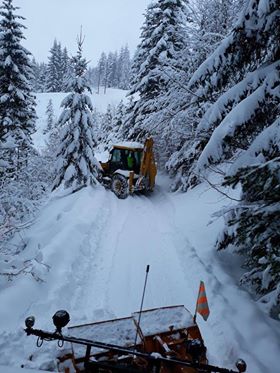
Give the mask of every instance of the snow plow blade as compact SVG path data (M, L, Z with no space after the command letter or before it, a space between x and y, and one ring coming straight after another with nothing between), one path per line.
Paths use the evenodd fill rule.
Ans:
M57 357L60 362L59 370L66 373L75 372L87 372L110 373L114 372L155 373L169 373L173 372L190 373L208 372L231 373L245 372L247 366L243 360L239 360L236 365L238 369L237 371L222 368L208 364L204 343L198 327L189 311L183 305L146 310L142 312L141 326L137 325L138 311L129 317L69 327L67 334L62 333L62 329L70 319L67 311L58 311L53 318L57 330L52 333L32 328L35 321L32 317L26 319L26 327L25 332L29 335L36 335L40 341L47 340L58 340L59 345L64 342L69 342L68 350Z

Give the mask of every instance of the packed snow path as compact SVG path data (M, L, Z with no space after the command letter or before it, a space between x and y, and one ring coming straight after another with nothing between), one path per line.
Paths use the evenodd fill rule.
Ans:
M31 314L36 316L36 327L52 329L51 318L56 309L66 309L71 314L71 325L118 317L127 316L139 309L147 264L151 266L147 287L144 309L170 305L183 304L193 313L200 279L204 280L211 313L207 323L198 317L198 322L207 347L210 362L233 369L236 358L241 357L247 361L249 373L275 373L280 365L279 323L266 317L247 293L239 289L233 277L231 263L238 259L226 253L216 253L212 248L222 222L218 221L209 226L210 215L225 203L217 193L202 186L186 194L171 194L167 192L167 180L163 177L158 177L159 185L153 195L147 197L136 195L120 201L112 193L101 188L88 188L64 197L53 196L40 215L36 223L23 237L27 245L22 255L27 259L36 257L36 274L43 282L34 280L30 275L19 277L2 288L0 294L0 315L1 325L0 348L0 365L21 366L50 369L54 367L50 361L55 354L55 343L45 343L40 350L35 347L35 338L25 336L22 330L25 317Z

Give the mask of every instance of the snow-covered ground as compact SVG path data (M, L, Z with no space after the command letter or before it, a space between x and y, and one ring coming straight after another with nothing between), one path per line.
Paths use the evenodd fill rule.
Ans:
M211 363L231 368L238 356L246 359L249 373L276 373L279 367L280 345L279 323L266 317L247 293L239 289L232 275L232 263L237 260L228 254L215 252L212 248L222 222L218 220L208 225L211 214L226 202L218 193L202 185L186 194L170 194L167 189L168 179L159 175L155 193L149 197L135 196L119 201L113 193L100 187L88 188L64 197L52 196L32 228L25 232L22 238L28 243L22 255L27 259L37 255L40 276L44 282L37 282L30 276L19 277L1 290L0 297L1 334L0 339L0 364L10 366L24 366L30 368L50 369L56 367L49 361L55 356L57 347L54 342L45 343L41 349L35 347L35 337L25 337L23 330L25 316L36 315L36 326L52 330L51 317L57 309L66 309L70 313L72 325L116 317L127 316L139 309L146 265L151 265L144 308L183 304L193 313L200 279L205 281L211 315L206 323L198 316L198 322L204 337Z
M213 213L229 203L221 194L205 185L201 185L185 194L168 192L169 180L165 175L158 175L156 191L149 197L136 195L125 200L118 200L115 195L99 186L94 188L89 187L74 194L62 196L54 193L43 207L35 224L29 230L23 231L18 239L26 244L24 251L19 256L21 261L30 260L36 280L30 274L20 275L12 281L6 282L0 289L0 373L17 373L16 367L51 370L56 370L55 358L58 348L55 342L45 342L39 350L36 346L36 338L26 336L23 330L25 318L30 315L36 316L36 327L53 330L51 319L57 309L67 309L71 316L70 325L126 316L139 309L147 264L151 265L144 305L145 309L182 303L193 313L200 280L204 280L211 313L206 323L198 316L197 320L207 347L210 363L234 369L235 360L240 357L246 360L249 373L275 373L279 371L280 361L280 333L279 322L268 318L257 303L244 291L239 288L237 282L238 274L234 269L239 258L227 252L217 253L213 248L218 232L222 229L223 219L216 219L209 225ZM49 99L52 98L56 116L59 112L59 105L65 94L41 94L37 96L38 131L33 137L38 148L43 147L45 139L42 132L46 125L45 110ZM125 96L126 91L108 90L108 95L93 95L93 102L99 110L105 110L108 103L116 103Z
M42 370L29 369L25 369L13 367L3 366L0 365L0 372L3 373L42 373L47 372Z

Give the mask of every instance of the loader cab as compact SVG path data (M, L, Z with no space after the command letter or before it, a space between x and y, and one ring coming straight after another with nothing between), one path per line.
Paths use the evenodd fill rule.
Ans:
M134 171L137 174L139 174L140 170L142 156L143 152L142 149L127 148L121 147L116 147L116 146L111 149L109 159L110 169L110 173L112 173L119 169L124 170Z
M137 142L124 142L113 145L109 152L109 157L107 162L100 162L99 180L106 188L110 188L118 198L123 199L129 195L138 192L144 193L153 191L155 184L155 179L157 171L156 165L153 152L153 138L147 138L144 144Z

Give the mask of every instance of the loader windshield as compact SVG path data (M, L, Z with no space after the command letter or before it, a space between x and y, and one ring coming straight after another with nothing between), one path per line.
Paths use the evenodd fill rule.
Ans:
M118 169L127 170L131 170L138 174L140 172L140 168L142 155L142 151L131 149L122 149L114 148L111 153L111 165L114 170Z

